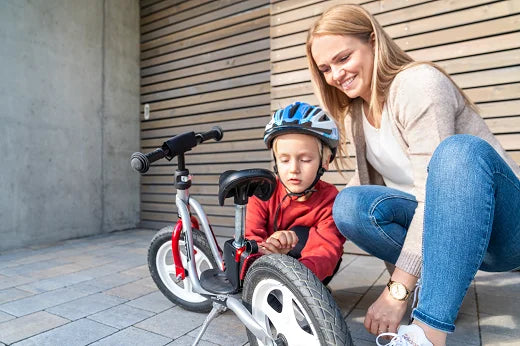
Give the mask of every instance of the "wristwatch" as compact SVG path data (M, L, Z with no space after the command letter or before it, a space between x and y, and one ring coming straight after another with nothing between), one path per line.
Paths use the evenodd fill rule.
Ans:
M401 301L405 301L409 297L411 293L404 284L394 281L393 282L391 278L387 284L388 288L391 296L395 299Z

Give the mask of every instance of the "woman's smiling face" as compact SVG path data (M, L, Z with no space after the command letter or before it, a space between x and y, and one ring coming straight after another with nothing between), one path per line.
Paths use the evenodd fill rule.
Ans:
M337 88L347 95L351 99L360 97L369 103L371 94L371 87L374 59L373 41L372 36L369 42L365 42L355 36L349 35L323 35L314 37L311 47L312 57L328 84Z

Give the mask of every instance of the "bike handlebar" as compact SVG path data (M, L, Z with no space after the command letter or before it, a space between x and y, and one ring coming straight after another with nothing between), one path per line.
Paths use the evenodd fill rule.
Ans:
M213 139L217 141L220 141L223 137L223 133L222 129L218 126L214 126L212 129L206 132L197 134L196 136L199 140L198 139L199 144L211 139Z
M221 127L215 126L209 131L200 133L190 132L183 133L173 137L164 142L160 148L146 154L138 152L132 154L131 159L131 167L139 173L144 173L148 171L150 164L165 157L169 160L180 154L183 154L199 144L211 139L218 141L222 140L223 134Z
M132 154L131 159L131 167L138 172L143 173L147 172L150 166L150 164L156 161L165 157L165 153L160 147L152 152L145 154L138 152Z

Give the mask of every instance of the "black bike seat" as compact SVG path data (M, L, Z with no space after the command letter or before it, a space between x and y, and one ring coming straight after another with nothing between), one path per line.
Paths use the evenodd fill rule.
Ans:
M219 181L219 193L218 197L220 206L223 206L226 198L230 197L234 197L234 204L244 205L247 204L248 198L254 195L265 201L271 197L276 187L276 176L271 171L264 169L246 169L238 171L234 170L229 170L221 174Z

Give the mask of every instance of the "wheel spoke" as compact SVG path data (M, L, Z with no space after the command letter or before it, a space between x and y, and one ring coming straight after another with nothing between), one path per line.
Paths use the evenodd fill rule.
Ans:
M299 322L306 324L310 323L303 313L298 310L295 303L296 297L287 287L283 286L279 289L282 293L282 312L278 314L282 323L279 325L273 322L278 332L284 334L288 340L290 345L318 345L319 343L316 337L308 331L304 330Z
M167 273L170 274L174 274L176 273L175 266L176 265L164 265L164 267Z
M183 281L182 280L184 290L189 293L193 293L192 288L192 284L189 278L186 277Z
M283 315L286 320L293 322L295 322L297 325L296 318L293 306L293 297L294 297L291 291L284 286L282 288L281 286L282 298L282 310L281 314Z
M267 301L267 295L266 298L263 302L261 308L263 314L274 324L278 331L281 328L288 328L284 325L286 325L288 321L284 317L283 313L279 313L272 308Z
M201 268L204 262L204 259L200 258L200 256L198 253L195 258L195 262L196 266L197 274L198 275L200 276L201 270Z
M308 346L319 345L319 341L316 336L308 333L300 327L296 326L295 328L291 330L284 334L288 341L289 345L302 346Z

